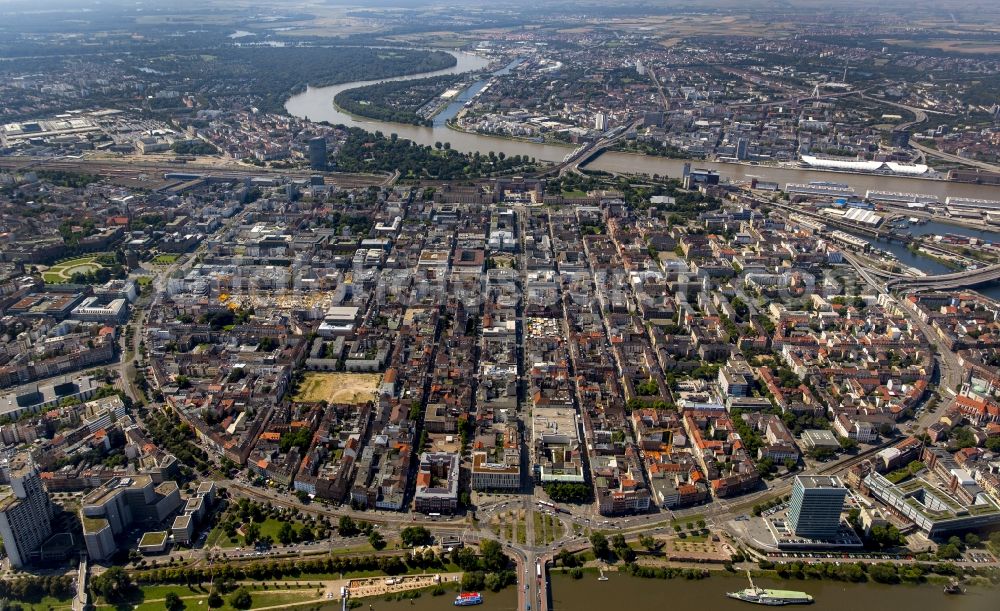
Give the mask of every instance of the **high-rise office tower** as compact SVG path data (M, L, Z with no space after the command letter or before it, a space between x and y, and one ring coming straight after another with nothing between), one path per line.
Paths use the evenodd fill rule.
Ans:
M841 515L847 490L839 478L832 476L797 476L794 483L788 515L788 521L795 535L813 538L827 538L835 536L839 528Z
M323 170L327 169L327 154L328 156L326 139L323 137L316 137L309 140L308 144L308 148L310 163L310 168L314 170Z
M736 156L738 160L744 160L748 159L749 155L749 140L746 138L738 138L736 145Z

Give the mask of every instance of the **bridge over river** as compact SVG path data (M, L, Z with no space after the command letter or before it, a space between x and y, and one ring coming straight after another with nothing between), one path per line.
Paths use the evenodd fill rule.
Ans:
M892 290L912 290L921 289L944 290L953 290L978 286L1000 281L1000 263L979 268L963 270L954 273L914 277L895 277L886 281L886 288Z

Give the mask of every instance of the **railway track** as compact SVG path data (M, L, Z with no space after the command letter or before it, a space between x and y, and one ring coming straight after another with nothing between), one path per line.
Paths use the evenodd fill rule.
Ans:
M62 159L40 159L20 157L1 157L0 168L19 172L39 170L72 172L92 174L104 177L162 182L163 174L182 171L205 176L222 177L229 177L239 180L247 177L276 176L298 179L307 179L316 174L315 172L282 170L236 166L215 166L122 160ZM336 173L324 173L324 182L345 188L361 188L371 186L383 186L391 183L393 177L380 175Z

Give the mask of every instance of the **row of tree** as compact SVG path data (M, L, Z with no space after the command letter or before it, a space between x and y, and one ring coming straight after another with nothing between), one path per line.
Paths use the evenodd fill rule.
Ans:
M451 180L494 176L533 171L536 167L534 160L518 155L508 157L503 153L490 152L485 155L478 152L467 154L456 151L441 143L436 143L435 147L419 145L409 140L397 138L396 134L386 137L380 132L370 133L358 128L351 128L347 138L335 157L335 165L339 170L347 172L383 172L390 173L398 170L403 178L417 179L424 178L440 180Z
M73 591L73 578L67 575L30 576L7 580L0 580L0 598L21 601L36 601L42 598L47 597L62 599L72 595Z
M462 588L466 590L477 590L485 588L496 591L517 582L516 572L511 569L511 560L503 551L500 542L488 539L481 542L478 556L471 548L459 548L452 551L451 561L464 571L462 582Z
M411 553L389 556L342 556L278 561L274 560L243 565L237 565L230 563L216 564L212 567L191 567L159 568L135 572L136 581L145 584L194 584L207 583L214 580L255 581L322 574L331 574L379 571L389 574L399 574L411 569L444 569L449 558L432 553Z
M210 466L208 453L193 443L194 433L188 425L182 422L178 416L172 412L165 414L156 410L151 410L147 415L145 421L147 431L157 445L166 449L185 465L191 465L200 470L205 470Z
M892 563L842 563L822 562L810 563L796 562L775 564L769 561L760 561L759 566L763 569L776 571L777 575L783 579L793 578L800 579L829 579L841 581L858 582L872 581L880 583L919 582L924 581L927 574L933 573L946 576L959 576L964 572L961 568L949 563L928 564L918 563L897 565Z
M585 503L592 499L592 491L590 486L584 483L562 482L554 482L545 485L544 489L546 493L554 502L565 503Z

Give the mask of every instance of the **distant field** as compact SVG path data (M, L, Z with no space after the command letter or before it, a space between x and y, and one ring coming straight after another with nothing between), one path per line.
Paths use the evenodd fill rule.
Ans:
M335 373L310 372L305 374L305 378L293 400L304 402L317 402L323 400L333 403L362 404L373 399L381 379L381 374Z
M637 20L625 19L615 22L615 27L627 31L632 30L663 37L662 46L673 46L674 40L692 36L715 35L730 35L769 38L779 37L795 29L793 24L781 21L768 22L767 27L763 28L755 16L748 14L738 14L720 17L677 15L665 15L648 16Z
M922 40L900 39L886 39L883 41L889 44L907 47L935 49L947 52L952 52L970 54L996 54L1000 53L1000 44L993 42L987 42L964 40Z

